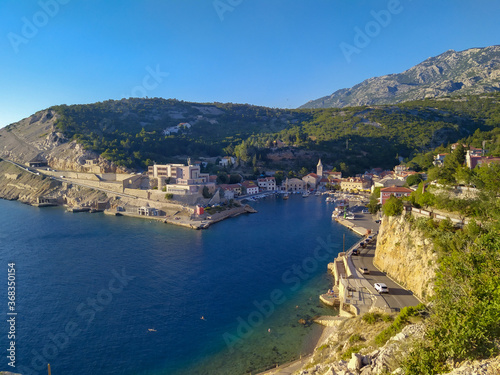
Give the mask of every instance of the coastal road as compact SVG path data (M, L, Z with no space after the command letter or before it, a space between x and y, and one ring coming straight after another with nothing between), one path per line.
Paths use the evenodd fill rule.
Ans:
M373 265L373 260L375 252L376 243L375 239L370 242L365 249L361 248L360 256L352 256L352 261L356 268L363 267L367 267L370 273L362 276L373 285L374 283L381 282L386 284L389 290L389 294L381 294L391 309L398 311L402 308L408 306L413 306L417 305L421 302L414 296L412 292L403 288L379 270ZM412 270L408 270L408 272L412 272Z

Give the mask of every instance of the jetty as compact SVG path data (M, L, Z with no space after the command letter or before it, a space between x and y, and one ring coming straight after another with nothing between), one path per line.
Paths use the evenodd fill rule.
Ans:
M106 209L103 214L117 216L125 216L151 220L198 230L201 229L207 229L212 225L223 220L241 215L245 213L256 213L257 211L252 207L248 205L243 205L238 207L234 207L220 212L209 215L206 214L202 216L192 215L187 214L185 211L177 211L167 215L165 212L151 211L152 212L156 212L156 215L146 215L135 212L128 211L123 208Z
M92 207L82 206L76 206L72 207L68 207L67 210L69 212L77 213L84 212L90 212L91 208Z

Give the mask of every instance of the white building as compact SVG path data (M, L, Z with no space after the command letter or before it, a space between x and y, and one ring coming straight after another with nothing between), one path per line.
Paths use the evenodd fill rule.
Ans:
M276 182L275 177L267 177L263 178L259 178L257 181L258 183L258 187L262 189L262 190L271 191L275 191L276 189Z
M215 183L209 181L209 174L200 172L200 165L190 165L186 166L182 164L177 164L155 165L148 167L149 178L158 180L158 189L163 189L164 185L167 193L180 194L184 195L189 194L196 194L205 186L212 190L215 188Z
M233 157L229 156L225 156L219 161L219 165L225 167L225 166L234 165L236 161L237 160Z

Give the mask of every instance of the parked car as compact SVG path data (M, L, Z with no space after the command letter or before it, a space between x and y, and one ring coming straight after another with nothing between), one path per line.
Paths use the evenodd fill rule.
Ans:
M368 269L369 268L364 267L360 267L359 270L362 274L368 274L370 273Z
M386 285L387 284L381 283L375 283L374 286L376 290L380 293L389 293L389 291Z
M364 214L368 214L369 212L369 210L367 209L363 209L362 212Z
M359 251L358 248L356 248L352 250L352 255L359 255Z

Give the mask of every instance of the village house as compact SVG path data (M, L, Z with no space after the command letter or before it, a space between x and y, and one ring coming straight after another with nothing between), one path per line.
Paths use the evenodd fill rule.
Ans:
M246 192L246 194L249 195L258 194L259 192L259 186L253 181L245 181L240 184L245 188Z
M342 177L342 172L332 171L328 172L327 173L327 178L330 179L341 179Z
M409 170L409 167L408 167L404 165L400 164L395 166L394 169L395 174L398 175Z
M372 194L374 190L378 187L383 188L396 186L398 187L403 186L407 183L404 179L400 179L394 178L392 176L388 176L382 179L376 179L373 181L373 185L371 187Z
M304 192L306 189L306 185L304 181L300 179L296 178L287 178L286 180L282 182L282 186L285 188L281 190L292 192Z
M234 199L235 195L235 194L234 190L228 187L226 186L228 185L222 184L224 185L219 185L219 188L222 189L223 195L224 193L224 198L228 200Z
M162 132L163 135L168 135L177 134L180 130L187 129L191 128L191 124L187 123L179 123L178 125L164 129Z
M225 167L225 166L234 165L236 161L236 160L234 157L230 156L225 156L219 161L219 165Z
M444 165L444 161L447 155L449 155L449 153L442 153L434 156L434 159L433 164L436 166L442 166Z
M242 191L242 186L239 184L220 184L219 187L223 189L225 193L227 192L232 192L233 194L232 198L227 198L230 199L231 199L237 196L241 195ZM230 194L228 193L228 197Z
M333 178L329 176L328 181L329 184L331 185L335 185L340 186L341 184L342 179L340 178Z
M409 196L413 191L413 190L404 187L392 186L393 187L388 187L380 189L380 197L379 199L381 204L384 205L386 202L390 197L390 196L394 196L398 198L405 196Z
M484 165L489 165L487 164L495 163L500 164L500 158L498 157L485 156L481 157L473 157L472 164L471 162L472 167L468 167L472 169L476 167L480 167Z
M468 168L473 169L477 166L483 164L488 164L491 162L495 162L495 158L491 157L483 156L484 154L484 150L482 149L472 148L469 150L467 150L465 160L466 158L466 164Z
M318 188L322 188L326 187L327 184L329 184L329 180L325 177L323 177L319 180L317 188L318 186Z
M264 191L275 191L276 189L276 182L275 177L266 177L264 178L259 178L257 181L259 188Z
M364 178L354 177L349 177L351 178L347 178L341 179L341 183L340 185L342 190L359 190L357 191L365 190L369 190L371 186L371 181L363 179Z
M314 173L310 173L302 178L307 188L313 189L317 189L316 188L321 178L318 174Z

